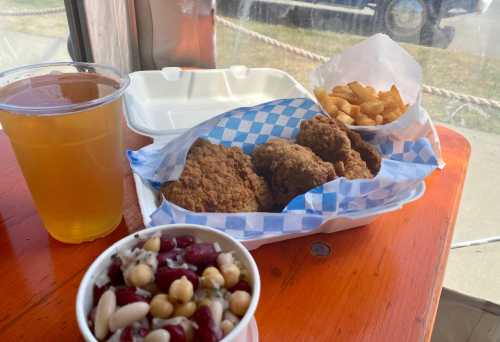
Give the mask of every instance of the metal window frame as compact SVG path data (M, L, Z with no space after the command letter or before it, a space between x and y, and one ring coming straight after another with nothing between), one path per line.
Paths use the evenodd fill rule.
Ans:
M64 2L70 35L68 42L68 52L74 61L87 62L94 62L87 26L87 21L84 4L84 1L80 0L64 0Z

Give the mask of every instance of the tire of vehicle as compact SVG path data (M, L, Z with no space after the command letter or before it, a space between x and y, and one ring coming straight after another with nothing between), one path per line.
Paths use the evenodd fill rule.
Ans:
M252 5L250 13L250 18L251 18L267 23L289 25L293 24L293 18L295 9L294 6L269 3L255 1Z
M240 0L221 0L217 1L217 9L221 14L233 17L237 17L240 6Z
M429 37L436 25L436 21L431 14L432 12L427 3L423 0L380 0L377 6L374 17L374 30L386 33L394 39L400 41L420 43L422 38L426 41L432 41L432 37Z
M325 10L317 9L311 9L310 14L310 27L314 29L340 32L345 30L346 26L341 14ZM328 5L332 3L325 1L316 1L315 4L322 5Z

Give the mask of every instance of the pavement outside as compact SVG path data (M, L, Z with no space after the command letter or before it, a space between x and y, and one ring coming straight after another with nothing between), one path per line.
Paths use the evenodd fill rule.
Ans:
M486 13L482 14L473 14L462 16L453 17L448 19L442 20L441 26L451 25L456 29L455 37L448 48L448 50L453 51L468 52L476 55L500 58L500 45L497 37L500 27L500 1L496 0L492 0L492 2Z
M451 126L447 126L465 135L471 145L471 156L460 208L455 228L453 243L495 236L500 236L500 182L500 135L485 133L474 130ZM496 303L500 303L500 242L483 245L453 249L450 252L445 277L444 286L474 297L482 298Z
M67 49L67 43L66 38L54 37L48 37L4 30L0 29L0 71L2 71L19 66L24 65L46 62L63 61L68 61L70 58Z

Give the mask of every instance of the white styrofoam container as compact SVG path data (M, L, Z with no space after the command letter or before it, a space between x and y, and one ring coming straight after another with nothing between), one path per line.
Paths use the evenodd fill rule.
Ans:
M279 70L267 68L249 68L242 66L234 66L227 69L185 70L178 68L165 68L159 71L143 71L130 73L131 82L125 94L126 116L129 127L136 132L157 139L179 135L188 129L217 115L237 107L252 106L273 100L282 98L305 97L314 98L306 89L285 72Z
M308 91L288 74L279 70L267 68L249 68L242 66L234 66L227 69L193 70L183 70L179 68L165 68L159 71L141 71L130 74L131 84L125 93L126 117L128 125L133 131L153 138L154 143L164 144L193 126L224 112L238 107L251 106L282 98L307 97L316 100ZM330 233L368 224L381 214L399 209L405 204L419 198L425 192L425 185L423 181L405 200L391 205L372 209L357 216L332 218L316 229L304 234L293 234L269 236L262 238L241 241L249 249L255 249L264 244L321 232ZM133 174L144 225L149 226L151 222L150 216L160 205L159 194L145 184L139 175Z

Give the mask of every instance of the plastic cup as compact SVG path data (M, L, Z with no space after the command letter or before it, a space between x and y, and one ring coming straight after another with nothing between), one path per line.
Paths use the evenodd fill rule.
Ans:
M122 118L123 111L122 94L130 81L128 76L111 67L75 62L28 65L0 73L0 122L8 136L39 213L49 234L58 241L69 243L78 243L102 237L112 232L121 222L123 201Z

